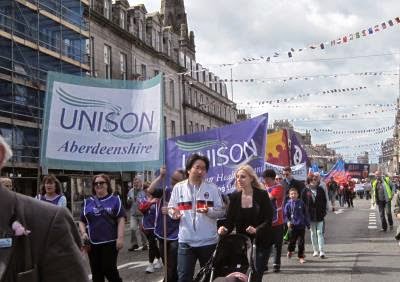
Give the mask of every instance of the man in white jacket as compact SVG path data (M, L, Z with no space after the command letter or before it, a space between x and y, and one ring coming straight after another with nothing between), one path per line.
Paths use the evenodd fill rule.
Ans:
M179 244L178 251L178 281L183 282L192 281L196 262L198 259L201 267L206 264L215 249L218 238L217 231L217 219L222 217L225 213L223 206L221 197L217 187L213 183L205 182L204 178L209 168L209 161L207 157L194 154L188 158L186 165L186 171L188 179L176 184L173 190L168 206L170 216L174 219L180 219L178 239Z

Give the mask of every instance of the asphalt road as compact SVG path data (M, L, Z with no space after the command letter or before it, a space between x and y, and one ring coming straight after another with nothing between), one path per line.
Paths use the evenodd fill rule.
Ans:
M353 209L345 207L336 212L329 212L326 218L325 240L326 244L326 259L312 258L312 249L308 231L306 237L306 263L301 265L295 256L290 259L286 258L287 245L283 245L281 273L266 272L262 281L325 281L372 281L400 281L400 245L393 239L398 222L394 218L395 226L394 231L380 232L380 218L377 210L371 210L369 201L363 200L355 200ZM125 248L121 251L118 261L120 274L124 281L151 282L162 281L163 274L161 270L151 274L146 274L145 269L147 265L147 251L128 252L127 249L130 245L128 241L129 237L127 232Z

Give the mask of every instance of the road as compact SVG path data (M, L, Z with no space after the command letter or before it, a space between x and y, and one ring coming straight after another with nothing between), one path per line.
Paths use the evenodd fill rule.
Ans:
M395 232L398 223L395 219L395 227L394 231L380 232L380 221L378 211L370 209L369 201L363 200L355 200L353 208L343 208L335 213L331 212L327 215L325 236L326 244L326 259L312 257L312 249L308 231L306 237L306 263L301 265L295 257L289 260L286 256L287 245L283 245L281 273L266 272L262 281L325 281L377 281L381 282L388 281L399 281L400 271L400 247L394 239ZM118 264L123 281L148 282L162 281L163 272L159 271L152 274L146 274L145 269L147 265L147 251L128 252L129 242L127 232L125 249L120 253Z

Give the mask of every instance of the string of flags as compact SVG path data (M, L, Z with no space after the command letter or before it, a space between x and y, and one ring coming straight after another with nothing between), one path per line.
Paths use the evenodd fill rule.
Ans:
M350 145L337 147L333 147L330 149L340 150L340 149L357 148L361 148L375 146L379 146L382 144L379 142L374 142L376 143L362 144Z
M347 105L326 105L310 104L306 104L307 108L326 109L341 109L351 108L372 107L393 107L397 105L395 103L391 104L381 104L367 103L367 104ZM271 107L276 108L282 107L286 108L293 109L297 108L304 109L305 105L274 105ZM366 113L372 113L372 111L368 112Z
M319 114L320 119L310 118L306 117L302 118L288 119L289 122L310 121L324 121L328 119L335 120L344 120L353 118L358 116L362 116L363 117L367 115L371 115L383 113L396 111L398 109L385 109L381 110L378 110L360 113L343 114L339 115L330 115L320 116Z
M350 140L348 138L337 140L336 140L323 143L317 145L322 146L328 146L338 144L343 142L347 142ZM356 136L352 136L351 139L353 141L357 139L370 138L372 134L373 135L379 135L387 132L377 132L379 133L374 133L364 134Z
M275 104L288 103L292 101L316 96L323 96L330 95L328 96L351 95L357 95L364 94L364 92L360 93L350 93L353 92L357 92L368 89L370 86L361 86L357 87L339 88L319 91L312 93L308 93L300 94L290 97L275 99L271 99L257 100L253 102L248 101L246 102L242 101L237 103L238 106L249 108L257 108L264 105L269 104ZM395 82L388 84L379 84L373 86L380 88L384 86L396 86Z
M272 54L267 56L251 57L246 57L242 59L241 63L251 62L256 61L263 61L270 62L271 58L275 58L279 57L284 56L291 58L297 53L299 53L305 50L324 50L329 47L335 47L341 45L348 44L353 41L359 39L375 34L378 32L386 30L392 27L396 24L400 24L400 17L394 17L396 18L376 24L369 27L356 32L346 34L332 40L320 43L315 44L311 44L301 48L290 48L290 50L282 52L281 51L277 51Z
M345 77L352 76L398 76L398 73L379 71L381 72L363 72L353 73L331 74L307 76L296 76L269 78L258 78L236 79L222 79L217 82L210 82L213 83L217 83L221 82L230 83L230 82L237 83L265 83L269 84L276 83L286 83L294 81L311 81L316 79L331 78Z
M349 134L368 133L381 133L386 132L390 130L394 129L395 126L394 125L390 126L375 128L366 129L356 130L335 130L327 128L323 128L303 129L297 129L304 132L305 130L311 132L325 133L338 134L338 135L343 134Z

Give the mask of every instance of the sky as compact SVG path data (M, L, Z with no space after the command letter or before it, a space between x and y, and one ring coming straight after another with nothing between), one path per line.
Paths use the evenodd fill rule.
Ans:
M371 162L377 162L380 151L379 143L393 136L393 131L390 127L394 125L396 109L395 104L399 95L400 35L400 24L394 19L400 16L400 4L398 0L375 1L369 0L345 0L329 1L307 0L290 1L286 0L235 0L231 1L213 0L193 0L185 2L189 30L193 30L195 34L196 52L196 61L211 70L222 79L230 79L231 69L233 80L252 80L252 82L233 82L233 95L228 82L228 95L233 98L239 109L244 109L253 117L268 112L270 125L274 120L289 119L299 133L311 130L312 144L325 144L341 153L346 161L355 161L357 155L368 150ZM148 12L159 11L161 0L130 0L130 5L145 4ZM367 36L361 36L357 39L355 33L366 29ZM291 58L287 54L293 47L294 51ZM374 32L375 25L379 25L379 32ZM373 28L373 34L368 34L369 27ZM336 44L331 47L330 40L335 40ZM343 43L343 36L347 37L347 42ZM393 21L393 26L389 26L389 20ZM382 29L382 23L386 23L386 28ZM320 43L324 43L324 49L320 48ZM272 100L276 101L271 104L265 102ZM349 40L352 33L354 40ZM338 92L338 88L346 90ZM318 47L311 50L310 46ZM336 43L340 37L340 44Z

